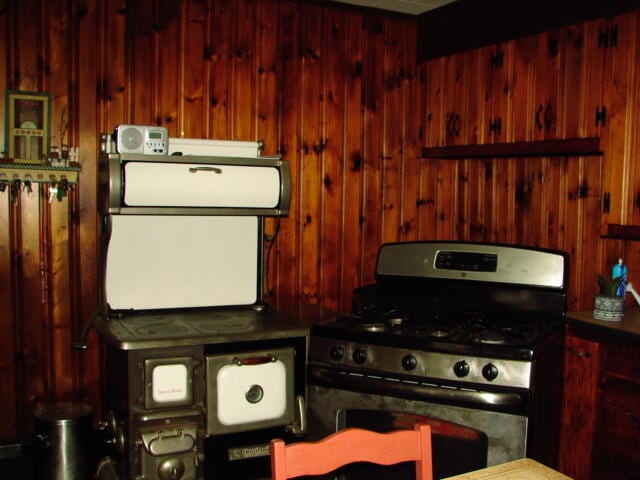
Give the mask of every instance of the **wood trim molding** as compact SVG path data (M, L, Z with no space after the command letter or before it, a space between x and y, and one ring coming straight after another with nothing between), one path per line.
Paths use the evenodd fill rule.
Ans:
M612 16L640 8L637 0L565 0L561 2L554 0L459 0L422 14L418 18L418 63L423 61L547 31L596 18Z

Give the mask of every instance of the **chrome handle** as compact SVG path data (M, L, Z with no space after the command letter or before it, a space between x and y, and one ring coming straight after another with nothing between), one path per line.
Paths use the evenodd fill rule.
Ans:
M297 436L300 436L306 433L307 428L306 405L304 395L296 395L296 420L292 423L286 426L286 430Z
M252 357L243 358L233 357L231 363L238 365L236 366L251 365L258 365L276 362L278 358L274 355L267 354L269 355Z
M217 174L221 174L223 170L217 167L205 166L199 166L197 167L190 167L189 170L190 173L196 173L201 171L206 172L213 172Z
M347 373L325 369L321 367L313 367L310 371L310 378L315 380L315 384L330 387L341 388L381 394L416 397L427 400L442 401L458 401L478 405L490 405L517 408L521 407L524 402L522 396L516 393L460 390L427 385L391 381L359 375L351 375Z

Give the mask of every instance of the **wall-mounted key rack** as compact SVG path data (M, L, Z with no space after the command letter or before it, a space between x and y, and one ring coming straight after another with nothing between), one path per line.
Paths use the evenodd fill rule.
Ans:
M70 184L77 183L79 178L80 168L71 166L67 167L56 167L47 165L31 164L19 164L7 162L0 162L0 182L4 181L9 182L17 180L35 183L56 183L64 181Z
M13 201L17 203L20 196L20 192L25 191L29 193L33 192L33 184L45 184L46 191L49 197L49 204L55 198L59 201L66 197L69 190L72 189L72 185L78 183L80 168L75 166L57 166L34 164L18 164L9 162L0 162L0 193L4 192L8 192Z

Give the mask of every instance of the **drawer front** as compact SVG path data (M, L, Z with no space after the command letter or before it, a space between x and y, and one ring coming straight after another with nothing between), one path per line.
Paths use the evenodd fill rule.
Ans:
M129 207L218 207L241 208L275 208L280 201L281 181L279 170L275 167L177 163L132 162L125 163L123 168L124 204Z
M640 442L640 387L635 384L615 379L608 379L602 390L599 432L596 436L596 445L594 457L594 478L613 479L635 479L640 478L640 452L637 447Z
M614 379L608 379L602 388L600 424L601 435L621 444L622 446L638 451L637 447L640 442L640 386L627 382Z
M607 346L604 369L606 374L612 375L618 377L640 384L640 349L627 343L613 343Z
M597 455L594 456L594 461L593 470L591 473L591 478L601 480L636 480L640 478L640 463L639 459L629 455L614 448L604 447L598 451Z

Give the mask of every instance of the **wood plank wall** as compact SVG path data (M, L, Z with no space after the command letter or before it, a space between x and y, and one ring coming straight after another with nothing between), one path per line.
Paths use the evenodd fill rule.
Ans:
M303 0L29 0L0 0L0 89L50 91L53 96L52 144L80 147L81 182L62 202L48 202L48 186L14 196L0 192L0 363L0 441L14 441L28 425L35 405L60 400L83 400L95 406L100 417L100 341L92 332L86 353L71 349L98 300L96 168L99 135L122 123L167 125L171 136L264 141L264 154L281 154L292 163L293 199L290 217L283 219L271 252L267 299L276 307L308 301L347 311L353 287L372 281L375 258L380 242L425 239L449 239L516 242L568 250L573 258L569 308L588 309L595 289L594 273L628 250L631 261L640 255L625 243L600 239L601 223L638 222L640 213L634 199L639 189L633 159L638 149L638 65L638 13L581 24L544 34L416 65L416 26L414 18ZM607 152L604 157L435 160L419 159L424 146L563 137L601 135ZM605 50L596 44L600 28L619 24L617 48ZM606 103L610 117L606 127L590 126L593 108ZM535 127L537 107L550 104L550 127ZM603 192L614 190L609 216L600 214ZM486 121L501 116L501 134L488 134ZM498 49L503 52L502 68L489 67ZM269 233L276 229L276 222L268 221ZM4 99L0 99L0 114L4 115Z

